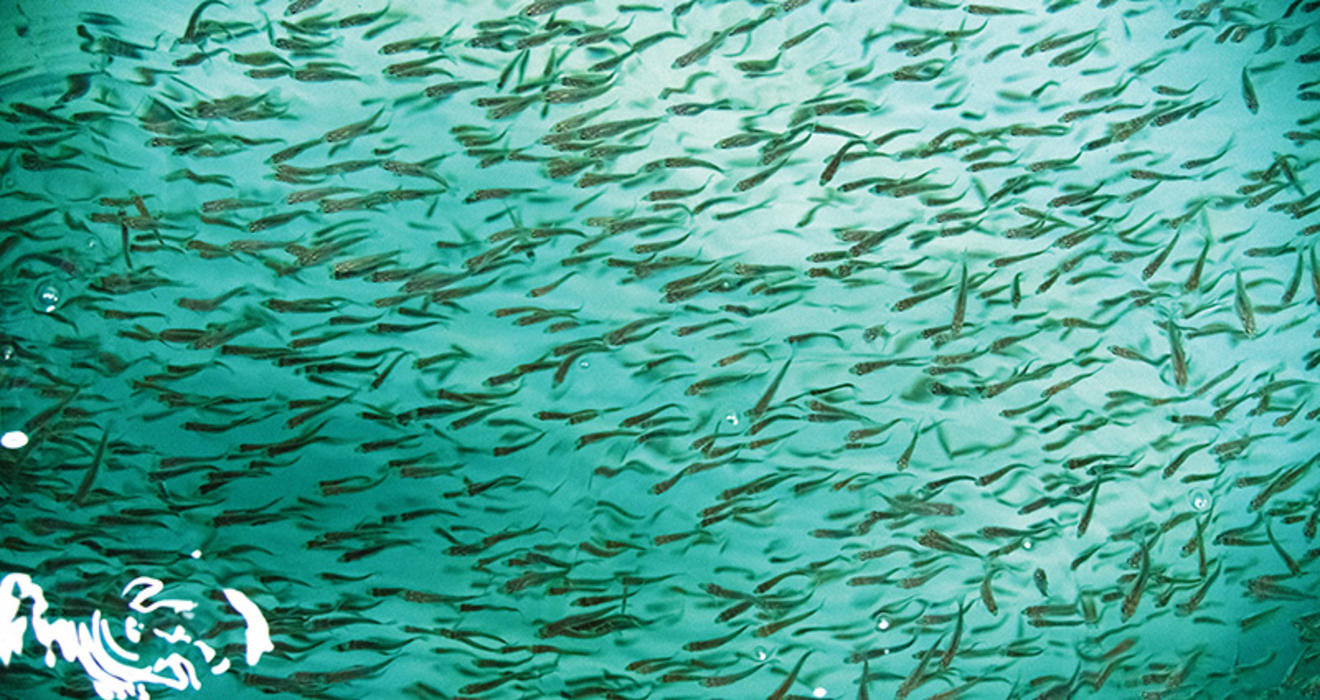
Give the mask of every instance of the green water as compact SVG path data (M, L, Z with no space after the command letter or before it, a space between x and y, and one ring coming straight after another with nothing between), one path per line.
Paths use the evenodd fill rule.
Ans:
M0 585L0 694L24 697L158 697L675 698L1292 698L1320 692L1320 607L1317 600L1317 228L1320 14L1317 3L1030 2L521 2L117 3L5 1L0 39L1 434L0 574L25 575L50 605L39 616L13 576ZM110 682L73 649L108 649L133 668L189 663L197 683ZM44 646L35 619L92 623L98 614L113 642ZM142 576L162 583L154 598L197 603L189 612L129 608ZM241 599L257 606L273 644L263 648Z

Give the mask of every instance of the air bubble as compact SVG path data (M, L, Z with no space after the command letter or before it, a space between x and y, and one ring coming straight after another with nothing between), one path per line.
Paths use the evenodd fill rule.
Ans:
M821 698L825 697L828 693L827 689L820 687L815 687L812 692L813 697L817 698Z
M1202 489L1195 489L1189 495L1189 502L1192 508L1197 511L1204 511L1210 506L1211 502L1210 494L1206 491Z
M28 435L22 431L16 430L3 433L0 437L0 445L7 449L14 450L20 449L27 445L29 441Z
M86 254L94 254L100 251L101 245L101 240L97 237L93 235L88 235L83 241L81 248L82 252Z
M1034 546L1032 541L1029 539L1025 539L1022 543L1022 548L1029 550Z
M6 362L4 363L12 362L16 356L16 349L14 345L7 343L0 345L0 362Z
M582 369L588 369L590 366L590 362L586 360L582 360L578 362L578 367Z
M731 427L738 427L741 423L741 419L737 412L729 412L724 418L724 422Z
M888 619L881 617L877 623L877 629L883 631L889 629L891 625Z
M753 653L755 657L758 661L765 661L769 658L770 654L769 650L764 647L757 646Z
M34 289L33 296L33 304L37 311L44 313L51 313L58 307L63 297L62 290L53 282L48 280L38 284Z

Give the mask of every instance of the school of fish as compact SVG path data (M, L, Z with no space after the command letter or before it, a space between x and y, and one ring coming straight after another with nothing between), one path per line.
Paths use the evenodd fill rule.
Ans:
M204 596L238 590L265 619L271 648L246 664L241 620L179 617L179 626L230 663L199 690L152 689L152 697L465 698L1320 698L1320 373L1320 1L1126 0L570 0L116 3L5 1L0 20L0 434L0 573L42 588L53 615L75 620L122 606L124 583L145 577ZM87 674L41 652L31 637L0 669L0 697L94 697Z

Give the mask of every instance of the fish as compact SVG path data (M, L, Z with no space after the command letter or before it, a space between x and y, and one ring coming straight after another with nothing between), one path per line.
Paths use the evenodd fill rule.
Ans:
M707 56L722 44L732 31L727 29L712 33L711 37L705 42L675 59L670 67L675 70L685 68Z
M1207 255L1210 247L1211 239L1207 236L1200 253L1192 268L1186 281L1183 286L1184 291L1190 292L1197 291L1200 286L1200 281L1202 276Z
M463 202L470 204L493 199L503 199L517 195L535 192L535 188L490 188L473 191Z
M1003 16L1023 14L1027 12L1026 10L1002 6L979 4L969 4L963 7L965 12L975 15L986 16Z
M1241 84L1244 101L1247 108L1253 115L1259 112L1260 106L1256 91L1249 74L1249 68L1244 66L1241 73Z
M521 15L529 17L555 12L564 7L582 2L585 0L537 0L527 6L521 11Z
M933 529L927 529L916 540L920 545L936 550L979 559L983 556L973 549L954 540Z
M801 614L765 624L757 628L754 635L758 637L767 637L772 635L782 629L802 621L819 611L819 607L815 609L807 611Z
M895 693L895 699L902 700L928 679L925 674L925 670L944 638L944 633L929 648L921 653L917 665L904 680Z
M1033 573L1033 582L1040 594L1045 597L1048 597L1048 585L1047 576L1044 569L1037 567Z
M198 29L202 14L209 6L216 4L224 4L222 0L202 0L193 10L190 15L184 31L179 40L179 44L193 44L197 43L202 39L198 35Z
M963 633L964 619L965 613L969 605L965 603L959 606L957 617L951 641L948 649L941 655L940 664L941 669L948 669L957 654L957 649Z
M789 691L795 683L807 659L811 655L812 651L808 650L801 655L785 679L767 698L767 700L785 700Z
M222 198L224 199L210 200L202 203L201 208L203 212L211 213L266 206L268 203L254 200L246 200L235 198Z
M1235 273L1235 290L1234 307L1241 323L1244 334L1249 338L1255 336L1257 331L1255 318L1254 307L1247 292L1240 270Z
M749 412L749 415L755 418L763 415L768 409L785 376L792 361L792 356L790 356L781 367L779 371L772 380L761 397Z
M919 424L914 430L909 443L898 459L897 466L898 471L902 472L908 467L916 445L919 436L921 432Z
M1176 230L1170 241L1142 271L1142 279L1148 279L1154 275L1166 260L1176 244L1180 235L1180 231Z
M130 254L131 245L127 222L122 210L118 213L121 235L120 240L126 268L131 271L133 270Z
M1297 562L1284 549L1272 531L1272 527L1267 519L1266 524L1266 531L1268 540L1285 565L1292 577L1301 575L1301 568Z
M1139 571L1128 593L1124 596L1121 608L1121 619L1126 622L1136 611L1150 574L1150 542L1143 542L1139 552L1140 560Z
M286 7L284 15L290 16L304 12L313 8L321 2L321 0L292 0Z
M103 460L108 441L109 431L108 425L103 429L101 439L81 482L70 500L76 506L81 506L91 489Z
M747 670L721 676L711 676L700 679L700 682L703 687L721 687L726 685L730 685L750 676L760 670L763 666L759 664Z
M321 140L326 143L341 143L348 142L366 133L382 130L386 127L371 128L383 113L385 107L381 107L371 116L361 121L329 130L322 135Z
M960 335L962 331L967 305L968 277L966 262L962 266L960 280L957 290L953 318L950 328L950 332L955 336Z
M779 47L779 51L786 51L804 42L821 30L830 26L828 22L822 22L783 41Z
M218 308L227 300L247 291L245 287L239 287L230 290L214 298L210 299L176 298L176 305L191 310L205 312L212 311Z
M312 139L286 148L272 155L267 161L273 164L277 164L285 162L292 159L303 152L323 142L324 139Z
M1286 490L1298 481L1313 465L1315 460L1308 460L1296 466L1283 472L1274 479L1251 500L1248 506L1249 511L1258 511L1274 496Z
M1175 378L1175 382L1180 389L1186 387L1188 374L1188 366L1186 354L1182 343L1180 330L1171 317L1166 320L1165 325L1166 332L1169 338L1171 351L1170 356Z

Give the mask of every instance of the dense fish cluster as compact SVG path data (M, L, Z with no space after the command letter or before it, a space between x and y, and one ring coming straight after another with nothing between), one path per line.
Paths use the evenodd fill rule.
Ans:
M158 635L113 642L143 667L175 651L196 669L200 690L126 685L134 697L483 698L1286 698L1320 696L1320 438L1320 314L1320 2L1196 3L1165 0L691 0L650 4L604 0L119 3L6 1L0 21L0 288L5 296L0 342L0 575L44 593L49 618L125 622L125 584L148 579L202 607L150 609ZM0 695L94 698L89 666L34 639L32 604L0 589Z

